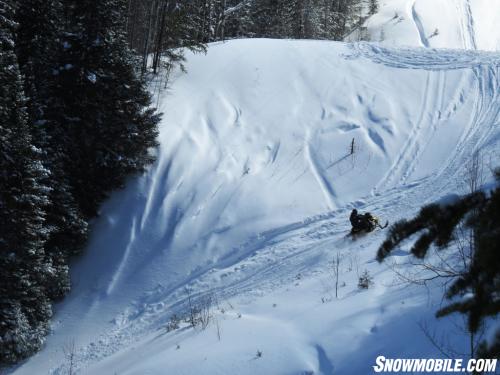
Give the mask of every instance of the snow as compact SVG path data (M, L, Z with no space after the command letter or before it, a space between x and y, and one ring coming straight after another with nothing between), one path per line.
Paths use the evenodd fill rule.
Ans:
M368 19L365 24L370 40L378 42L391 46L414 46L438 48L473 49L496 51L500 49L500 32L497 26L500 21L500 14L498 2L490 0L387 0L379 2L379 12ZM358 40L360 33L356 31L347 37L351 41Z
M97 77L95 73L90 73L87 75L87 79L91 82L95 84L97 80Z
M419 324L445 333L459 348L464 340L456 330L454 318L436 322L434 314L441 304L442 286L439 281L426 286L400 284L392 268L403 267L411 259L405 246L394 253L389 262L380 265L373 259L386 231L379 231L354 241L345 237L350 228L348 217L352 207L373 212L383 220L393 221L416 214L421 205L435 201L448 202L467 190L462 181L464 167L473 152L479 148L492 167L500 161L500 56L495 29L486 30L496 12L485 12L488 1L471 1L475 21L474 43L493 52L474 51L471 44L454 44L462 33L447 23L448 12L438 25L430 2L394 0L385 4L371 21L374 28L397 10L406 20L385 29L386 39L382 44L315 41L241 40L212 44L206 55L187 55L187 74L178 73L157 100L163 113L157 161L144 175L130 180L126 189L114 194L93 224L92 237L85 255L72 266L73 291L57 308L51 334L43 351L11 371L15 374L64 374L68 367L62 348L74 339L78 351L75 362L83 374L368 374L378 355L395 358L442 357L425 336ZM218 301L213 308L214 318L206 330L189 328L184 322L178 330L166 332L166 325L173 313L186 314L190 294L193 302L209 294ZM342 256L339 297L335 298L331 261L338 251ZM373 287L361 292L357 287L358 277L366 268L374 278ZM426 38L437 26L440 31L438 37ZM444 0L432 3L444 7L453 3ZM412 22L413 7L420 27ZM349 155L353 138L355 153ZM456 49L433 49L445 45Z

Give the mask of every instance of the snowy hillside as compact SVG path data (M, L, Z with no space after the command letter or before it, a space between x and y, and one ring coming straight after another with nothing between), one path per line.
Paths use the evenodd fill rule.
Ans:
M490 165L500 165L500 52L404 48L366 43L347 44L317 41L238 40L211 45L207 55L188 55L187 74L178 73L157 100L164 115L156 164L107 202L94 226L87 254L74 265L72 293L57 307L52 332L45 349L12 372L16 374L63 374L69 366L63 348L73 341L77 349L76 362L82 374L326 374L369 374L377 355L408 357L441 357L416 324L423 321L434 327L433 313L441 302L442 290L439 284L424 287L399 285L392 270L373 261L376 251L386 232L379 231L355 241L345 237L350 228L348 217L353 206L391 221L414 214L424 204L467 191L460 178L473 151L480 149ZM475 47L496 51L500 42L487 23L474 22L475 37L456 45L455 32L432 21L432 14L442 14L420 0L414 6L414 14L428 12L418 29L440 28L439 36L421 41L427 47ZM193 329L181 322L181 328L167 333L165 326L173 314L185 315L190 298L195 301L209 296L217 300L211 312L215 315L206 330ZM335 298L331 268L332 257L339 251L342 257L339 298ZM374 286L364 292L357 289L358 275L367 269L374 278ZM400 43L395 34L405 36L406 21L401 21L398 33L385 29L389 44ZM391 259L399 263L409 260L403 249ZM387 13L383 6L372 22L376 26ZM483 1L471 1L472 12L481 12ZM453 326L447 320L440 327Z
M497 26L500 22L500 12L498 8L498 2L494 0L382 0L379 6L379 12L373 16L364 24L366 31L354 31L347 39L353 42L362 38L388 45L429 47L438 48L477 49L494 51L500 49L500 32Z

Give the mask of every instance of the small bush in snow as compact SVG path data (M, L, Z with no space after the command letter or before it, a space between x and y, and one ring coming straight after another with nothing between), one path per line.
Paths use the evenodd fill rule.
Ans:
M166 327L167 332L170 332L179 329L180 325L180 319L175 313L170 319L167 324Z
M192 298L190 292L186 288L186 292L188 297L188 315L185 321L190 324L194 328L200 326L202 330L206 329L210 323L213 317L212 311L216 300L213 294L209 294L199 297L195 302Z
M360 277L359 276L358 287L360 289L368 289L372 284L373 286L373 278L366 269Z

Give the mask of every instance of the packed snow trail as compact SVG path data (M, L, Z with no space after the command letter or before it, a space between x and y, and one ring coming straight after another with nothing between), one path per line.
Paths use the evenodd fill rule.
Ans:
M413 318L420 314L425 299L416 291L402 292L391 285L392 272L372 261L385 231L377 231L354 242L347 238L349 211L354 207L392 221L414 214L421 205L462 191L463 167L478 148L494 163L499 161L500 126L499 121L500 54L470 51L391 48L367 43L351 44L311 41L240 40L211 45L207 55L189 55L186 75L179 74L160 100L164 113L157 161L144 176L134 180L106 204L94 227L88 253L74 265L74 288L68 299L57 308L54 331L43 351L16 370L14 374L64 373L66 364L61 349L73 337L79 348L77 362L85 374L113 372L136 374L157 369L176 371L173 363L184 364L186 373L197 373L200 363L184 362L169 352L178 336L161 333L173 313L185 314L189 294L194 299L212 293L244 312L244 318L226 323L227 336L261 326L261 340L273 332L272 323L290 333L289 343L283 346L283 360L275 359L257 371L264 373L296 372L302 365L319 373L348 359L357 351L354 342L350 350L332 342L333 338L351 334L358 343L371 339L366 335L374 321L393 319L403 322L397 298L411 301L404 313ZM269 295L281 301L292 286L304 282L304 303L316 304L321 295L315 291L328 275L334 250L348 255L360 270L369 269L378 279L377 287L363 296L357 292L355 272L346 273L347 286L342 300L310 309L311 317L318 313L330 329L327 334L294 320L297 313L292 307L280 318L256 309ZM123 356L132 346L163 354L165 359L122 368ZM212 373L228 373L234 364L242 374L258 370L238 362L255 342L239 343L235 360L223 359L221 367ZM386 349L396 352L406 338L394 337ZM347 333L345 319L350 314L358 315ZM196 337L187 331L184 343L196 345ZM305 355L294 362L286 361L297 350ZM226 340L215 357L236 343ZM422 346L418 347L421 355L436 354ZM331 309L345 311L338 316L328 313ZM350 155L350 147L354 138L356 152ZM367 356L361 363L368 366L371 360Z

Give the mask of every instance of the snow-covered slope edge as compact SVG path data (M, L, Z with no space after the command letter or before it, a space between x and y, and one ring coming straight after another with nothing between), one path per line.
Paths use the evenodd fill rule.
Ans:
M305 41L240 40L211 46L207 55L188 56L188 75L178 75L159 100L166 114L162 124L157 164L110 200L96 223L87 255L75 265L73 292L57 311L53 334L42 352L17 369L14 374L63 373L65 364L62 346L74 338L79 351L77 359L84 373L95 374L233 373L264 374L298 373L305 371L328 374L335 368L344 373L367 373L376 355L384 352L406 356L436 355L414 323L422 316L431 316L435 306L429 307L426 293L416 288L402 289L392 284L393 273L372 260L384 233L380 232L353 243L344 238L349 228L346 216L354 205L392 220L413 214L421 205L459 191L464 164L478 147L498 165L500 136L499 121L500 54L492 53L383 48L379 45ZM222 334L219 342L214 326L203 332L184 329L166 334L164 327L172 313L185 311L188 287L193 297L214 292L225 312L218 312ZM346 284L337 302L332 296L329 263L336 249L347 256L342 279ZM375 277L375 287L364 293L357 292L357 272L367 268ZM348 151L353 138L356 146L353 157ZM258 349L263 358L254 358Z
M474 49L494 51L500 50L500 32L497 26L500 22L500 2L492 0L385 0L379 2L379 10L365 22L363 29L356 30L347 37L347 41L356 41L361 38L393 46L414 46L438 48Z

